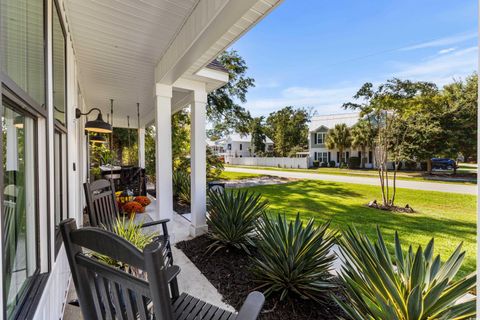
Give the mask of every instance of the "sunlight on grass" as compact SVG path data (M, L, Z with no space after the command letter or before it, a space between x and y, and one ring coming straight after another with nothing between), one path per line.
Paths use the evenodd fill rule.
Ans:
M436 251L445 259L451 254L459 242L463 241L466 252L466 258L459 275L465 275L475 270L476 262L476 197L472 195L466 195L403 189L397 189L397 205L409 204L417 212L413 214L395 213L369 208L365 204L374 199L381 200L381 193L379 187L363 185L306 180L286 184L259 186L248 188L262 194L270 203L270 209L284 212L289 218L294 219L296 213L300 212L303 219L314 218L319 222L330 220L333 228L342 229L352 224L373 239L376 234L376 226L379 225L389 246L393 250L394 232L398 231L401 239L415 246L427 244L431 237L435 238Z

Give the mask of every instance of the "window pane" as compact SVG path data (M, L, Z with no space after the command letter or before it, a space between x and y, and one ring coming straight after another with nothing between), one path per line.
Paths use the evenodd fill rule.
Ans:
M65 62L65 38L60 21L60 17L56 8L55 5L55 12L53 16L53 90L54 112L55 118L63 124L65 123L65 107L66 103L65 98L66 73Z
M54 164L55 186L54 184L55 192L54 196L55 198L55 223L56 229L59 224L66 216L67 195L66 190L66 160L65 135L58 131L55 131L54 138Z
M4 105L2 112L3 155L4 189L4 199L2 216L4 227L3 233L4 237L4 259L6 273L4 277L4 283L6 287L7 299L7 316L10 318L29 279L37 269L37 242L35 196L34 125L33 119L21 115Z
M0 51L2 70L5 73L32 97L36 101L40 104L45 104L45 79L44 64L45 60L44 45L44 13L43 0L0 0L1 3L0 10L2 25L2 44Z

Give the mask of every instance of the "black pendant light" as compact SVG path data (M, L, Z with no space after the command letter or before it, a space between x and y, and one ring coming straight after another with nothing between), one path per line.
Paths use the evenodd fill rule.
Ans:
M76 108L76 117L77 119L81 117L83 115L87 115L94 111L98 111L98 115L96 120L91 120L86 122L85 125L85 130L92 132L103 133L111 133L112 131L112 126L103 120L101 110L97 108L93 108L88 111L89 112L83 113L82 113L80 109Z
M90 136L90 141L94 143L100 143L104 144L107 143L107 139L102 135L101 134L97 134L95 135L91 137Z

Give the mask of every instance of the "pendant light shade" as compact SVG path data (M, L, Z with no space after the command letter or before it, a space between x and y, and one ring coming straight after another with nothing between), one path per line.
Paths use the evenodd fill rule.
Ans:
M17 116L16 118L15 116L14 122L14 126L19 129L23 129L24 125L24 118L21 116Z
M96 135L91 137L90 140L91 142L96 143L103 143L103 144L107 142L106 138L103 136L99 134Z
M76 117L77 119L81 117L83 115L87 115L93 111L98 111L99 113L96 120L91 120L86 122L85 125L85 130L92 132L103 133L111 133L113 129L112 130L112 126L103 120L101 111L97 108L93 108L89 111L86 113L82 113L80 109L76 108Z

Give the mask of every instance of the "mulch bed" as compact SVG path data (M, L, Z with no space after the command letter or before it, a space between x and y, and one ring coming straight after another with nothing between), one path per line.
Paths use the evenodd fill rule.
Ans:
M205 254L206 248L211 244L211 240L205 235L196 238L192 240L180 242L176 244L177 248L181 249L196 266L217 289L223 295L225 302L231 305L237 310L239 309L249 293L256 289L250 269L252 265L251 258L242 251L236 250L219 250L213 254L209 253ZM316 302L299 299L291 299L281 302L274 296L269 296L266 300L262 313L259 319L265 320L282 319L290 320L321 319L338 319L338 316L346 316L343 312L331 298L328 298L323 305ZM344 301L346 299L342 294L340 288L331 292L338 298ZM333 281L339 282L337 278Z

